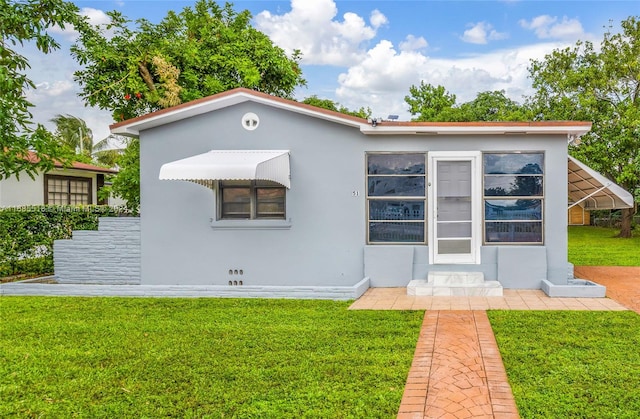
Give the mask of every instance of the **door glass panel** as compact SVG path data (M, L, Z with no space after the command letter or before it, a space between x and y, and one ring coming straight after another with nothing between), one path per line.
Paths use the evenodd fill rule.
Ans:
M463 237L470 238L472 234L472 226L471 222L458 222L454 223L440 223L438 227L438 238Z
M465 198L438 198L438 221L469 221L471 217L472 208L470 196Z
M438 240L438 248L439 254L467 254L471 253L471 240L467 239L468 240Z
M472 235L472 163L469 159L461 161L437 161L436 168L437 205L436 226L437 247L436 251L438 255L471 255Z

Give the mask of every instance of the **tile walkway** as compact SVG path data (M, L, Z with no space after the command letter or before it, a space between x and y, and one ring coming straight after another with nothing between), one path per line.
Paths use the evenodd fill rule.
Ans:
M502 297L444 297L422 296L406 296L406 288L370 288L357 300L351 305L349 309L400 310L477 310L500 309L525 310L628 310L625 306L609 298L550 298L542 290L524 290L506 289Z
M625 306L609 298L549 298L542 290L504 290L504 297L435 297L406 295L406 288L372 288L351 305L349 309L398 310L427 310L422 326L397 417L403 419L450 418L454 419L475 418L515 419L520 417L511 390L493 332L486 313L488 309L536 310L628 310Z

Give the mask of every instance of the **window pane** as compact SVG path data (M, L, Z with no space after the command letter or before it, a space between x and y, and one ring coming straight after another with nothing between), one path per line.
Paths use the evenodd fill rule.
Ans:
M368 192L369 196L425 196L425 176L393 176L389 177L371 176L368 179Z
M409 243L413 242L424 243L424 222L370 222L369 227L369 242L396 242Z
M542 222L485 222L485 238L486 242L501 242L524 243L542 243Z
M485 196L542 196L543 192L543 180L542 176L484 176L484 192Z
M238 188L234 187L232 188L224 188L222 191L222 201L221 214L222 218L250 218L251 214L251 188Z
M368 154L368 174L425 174L425 154Z
M542 200L538 199L501 200L491 199L487 199L485 202L485 220L542 220Z
M470 197L464 197L460 198L437 198L437 205L438 221L464 221L471 220L472 214L472 203Z
M544 153L484 153L484 174L543 174Z
M438 240L438 254L467 254L471 253L471 240Z
M369 218L372 220L424 220L424 201L394 200L369 200Z
M437 236L440 238L471 237L472 233L472 226L471 222L458 222L454 223L438 223L437 230Z
M256 191L257 202L256 207L256 217L261 218L285 218L285 188L257 188Z

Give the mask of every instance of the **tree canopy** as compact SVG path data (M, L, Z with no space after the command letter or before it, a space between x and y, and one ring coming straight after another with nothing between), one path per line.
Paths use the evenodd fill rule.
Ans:
M341 113L362 118L367 119L371 116L372 112L370 108L366 108L362 107L357 110L351 110L329 99L320 99L317 95L313 95L306 98L301 102L306 104Z
M412 85L409 90L410 94L404 98L405 102L409 105L411 114L418 117L413 118L413 121L427 122L428 121L440 121L442 112L452 109L456 102L456 96L446 91L445 87L439 85L435 86L421 81L419 86Z
M93 149L93 133L84 120L69 114L64 115L59 114L50 120L56 125L56 129L54 135L58 141L72 153L76 153L84 156L91 157Z
M526 108L506 96L505 91L489 91L481 92L471 101L460 104L456 104L456 96L448 91L442 86L434 86L427 83L421 82L420 86L411 86L409 96L405 96L405 101L410 107L410 112L414 116L413 121L461 122L484 121L509 121L528 120L531 115Z
M0 179L24 172L31 176L41 170L47 170L53 167L53 158L63 162L68 155L53 136L40 124L34 125L31 120L32 116L30 110L33 106L25 97L27 89L35 89L35 84L26 76L26 71L29 66L28 59L10 48L30 42L34 43L38 50L46 54L58 48L59 44L45 31L55 25L61 27L78 22L78 8L71 3L59 0L49 0L45 2L33 0L0 2L0 151ZM26 159L29 151L34 151L40 160L35 161Z
M238 87L244 87L282 97L290 97L295 88L305 84L299 65L300 54L296 52L290 57L264 34L250 26L250 11L236 12L230 2L221 7L213 0L198 0L193 7L186 7L179 14L171 10L158 25L139 18L134 24L117 11L106 12L112 21L109 25L93 26L85 20L79 27L80 38L72 48L72 54L84 68L75 73L75 80L81 85L81 95L87 104L112 111L115 120L123 120Z
M570 147L570 153L605 175L635 195L636 201L640 200L640 18L632 16L621 22L621 32L613 34L606 33L598 48L590 42L578 42L572 47L553 51L542 60L533 61L529 70L536 92L530 99L530 106L539 119L552 120L560 119L593 121L592 130L581 138L581 143ZM634 210L623 210L621 237L631 237L631 222Z
M72 47L72 55L84 67L75 73L75 80L81 85L81 96L87 104L111 111L115 121L127 119L238 87L243 87L290 99L296 87L306 84L299 65L300 55L297 51L290 57L266 36L250 25L251 14L247 11L236 12L229 2L222 7L212 0L199 0L191 7L186 7L179 13L170 11L160 23L154 24L143 18L132 22L117 11L107 12L112 21L109 25L93 26L85 19L77 26L81 36ZM132 139L127 150L119 161L120 171L113 183L113 193L127 200L129 208L136 210L139 203L139 142Z

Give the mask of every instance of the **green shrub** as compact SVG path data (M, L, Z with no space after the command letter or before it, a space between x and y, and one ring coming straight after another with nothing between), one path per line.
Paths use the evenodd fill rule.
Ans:
M47 205L45 206L32 206L5 208L0 208L0 276L22 274L44 274L53 272L53 240L71 238L72 230L97 230L99 217L127 216L131 214L126 209L103 206L59 206Z

